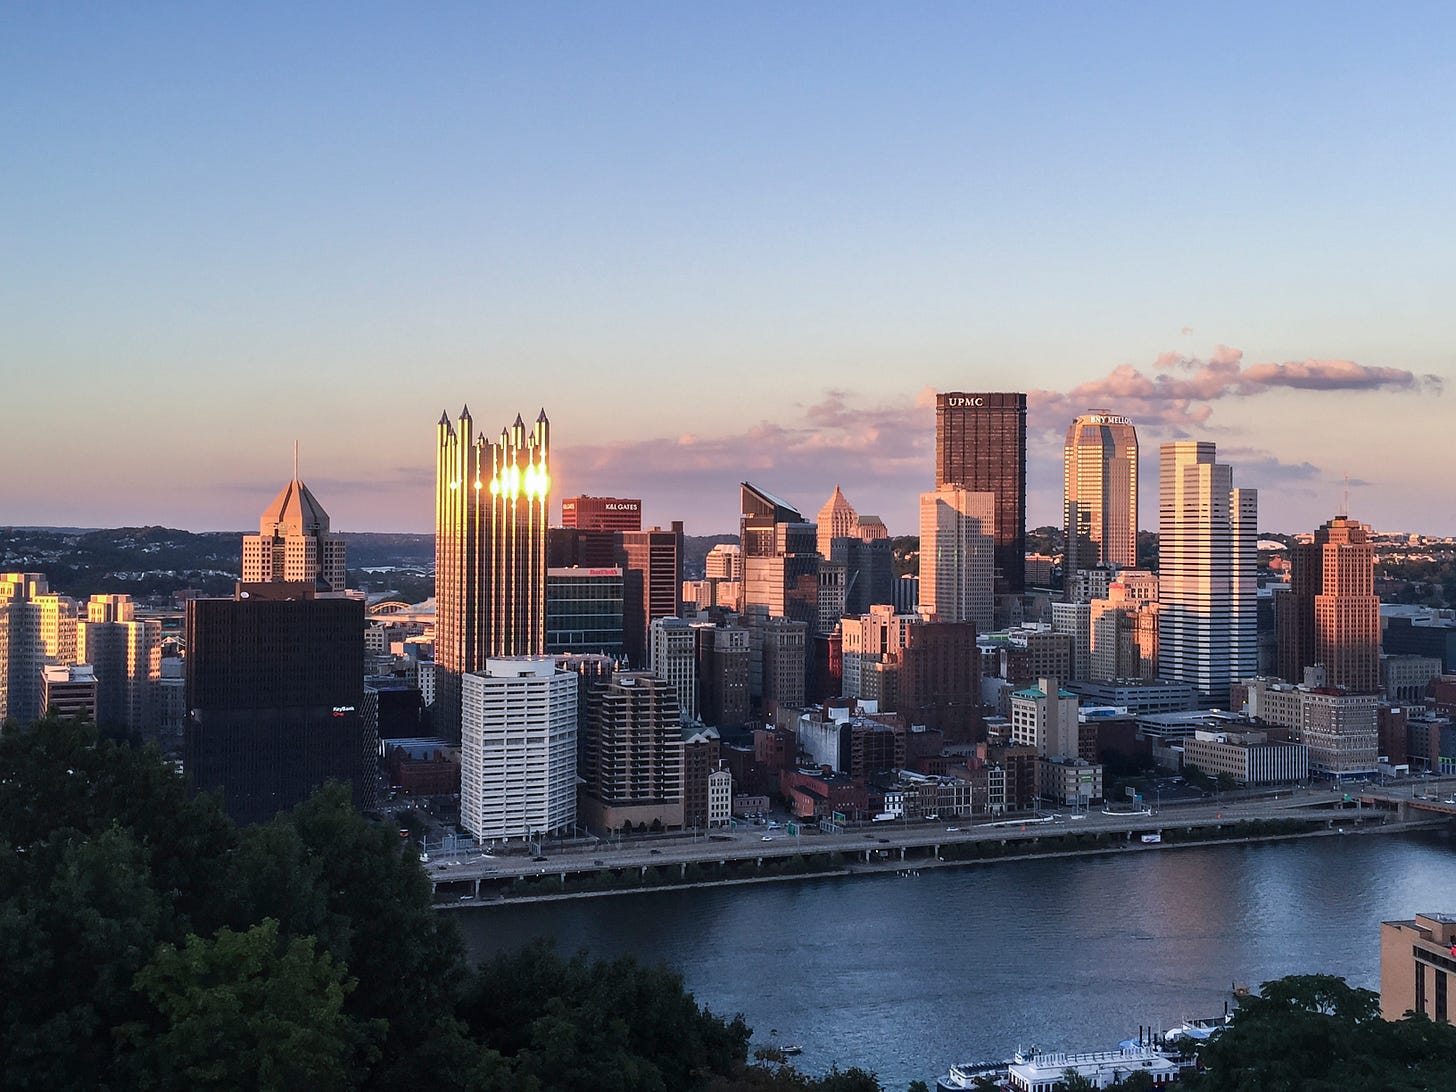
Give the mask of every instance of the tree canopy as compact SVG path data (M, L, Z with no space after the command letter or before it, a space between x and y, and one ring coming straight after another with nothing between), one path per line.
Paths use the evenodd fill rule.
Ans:
M191 796L178 772L155 751L103 738L90 725L47 720L0 733L0 980L0 1068L6 1088L400 1090L433 1085L496 1092L589 1088L615 1092L786 1088L832 1092L876 1092L880 1086L870 1073L833 1071L821 1079L747 1061L749 1027L701 1008L674 972L624 959L563 958L541 943L469 967L454 920L431 907L429 884L415 855L404 851L392 825L369 821L353 810L347 788L333 785L269 823L238 829L210 796Z

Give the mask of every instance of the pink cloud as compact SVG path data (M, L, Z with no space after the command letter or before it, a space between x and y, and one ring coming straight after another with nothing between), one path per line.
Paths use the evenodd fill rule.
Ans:
M1244 365L1241 349L1219 345L1205 359L1167 351L1154 358L1150 374L1128 364L1119 365L1106 375L1065 391L1033 390L1028 395L1034 426L1056 430L1087 409L1105 406L1134 418L1137 422L1165 426L1177 433L1206 425L1213 412L1212 403L1228 397L1248 397L1279 388L1326 391L1425 390L1441 392L1439 376L1418 377L1405 369L1363 365L1347 360L1314 360Z

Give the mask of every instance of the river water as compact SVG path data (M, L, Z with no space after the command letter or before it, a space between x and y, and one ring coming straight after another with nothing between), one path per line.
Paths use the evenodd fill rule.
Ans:
M872 1068L896 1092L918 1077L931 1083L955 1061L1005 1057L1019 1045L1034 1043L1044 1049L1109 1049L1143 1025L1166 1026L1186 1017L1219 1014L1234 982L1258 983L1292 973L1333 973L1372 990L1379 988L1379 922L1423 912L1456 912L1456 841L1443 834L1332 837L922 871L918 876L867 876L665 892L457 911L471 954L478 958L538 936L552 937L563 955L579 949L604 957L628 953L677 968L699 1001L720 1014L744 1013L756 1041L802 1044L798 1066L817 1075L834 1063Z

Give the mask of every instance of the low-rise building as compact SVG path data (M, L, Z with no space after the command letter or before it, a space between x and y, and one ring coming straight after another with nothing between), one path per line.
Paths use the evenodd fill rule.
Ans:
M1241 784L1278 784L1305 780L1309 774L1309 748L1303 744L1270 741L1266 732L1223 732L1199 729L1183 741L1184 765L1196 768L1211 776L1226 776Z
M1084 806L1102 801L1104 797L1103 765L1061 755L1039 757L1037 764L1038 795L1043 800L1061 806Z

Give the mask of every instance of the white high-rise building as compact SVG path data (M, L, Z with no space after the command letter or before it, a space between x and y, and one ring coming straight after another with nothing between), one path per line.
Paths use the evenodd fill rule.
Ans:
M1233 488L1233 468L1216 462L1216 448L1212 442L1178 441L1162 445L1160 456L1159 577L1159 677L1193 685L1203 701L1226 706L1233 683L1257 673L1257 491Z
M654 618L649 628L649 658L652 673L673 687L676 693L683 723L691 723L699 718L694 630L690 624L679 617Z
M461 825L479 840L528 838L568 830L576 824L577 736L577 675L557 668L555 656L524 656L487 659L484 670L462 675Z
M973 622L981 633L993 629L994 609L996 495L989 492L974 492L950 484L922 494L920 507L919 608L922 615L943 622Z

